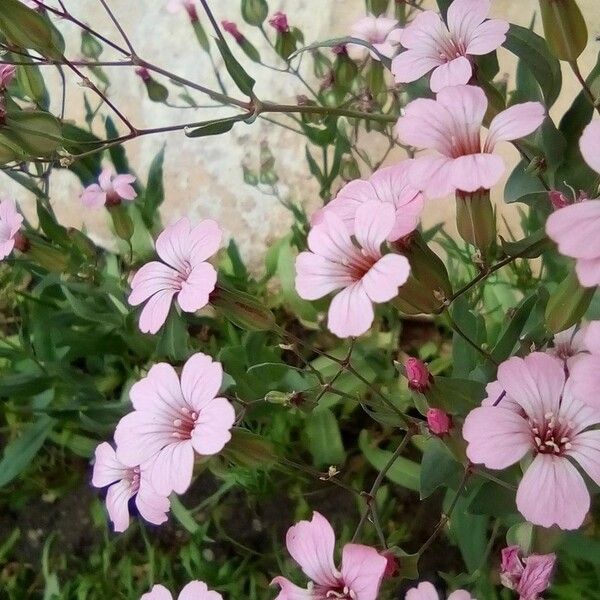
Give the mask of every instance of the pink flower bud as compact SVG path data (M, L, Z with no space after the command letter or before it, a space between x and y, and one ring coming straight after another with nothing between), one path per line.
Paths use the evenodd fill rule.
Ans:
M16 71L16 67L13 65L9 65L3 64L5 65L0 65L0 90L8 88L11 82L15 75Z
M510 546L502 550L502 559L500 573L502 585L517 592L520 596L520 600L538 600L540 596L549 586L556 559L556 554L532 555L521 559L519 546Z
M221 24L224 30L232 36L238 44L241 44L245 39L237 27L236 23L231 21L223 20L222 19Z
M435 435L440 436L448 434L452 426L452 417L440 409L430 408L427 412L427 422L429 430Z
M567 197L561 192L557 190L551 190L549 193L549 198L551 203L554 210L558 210L567 206L571 203Z
M381 551L380 555L386 559L387 563L383 574L383 578L385 579L393 577L399 570L399 566L398 561L394 553L389 550Z
M147 81L151 79L151 77L150 73L147 68L139 66L141 67L135 67L135 72L143 81Z
M277 32L281 33L285 33L289 32L289 26L286 14L278 10L269 21L269 23Z
M406 359L405 366L406 375L408 379L408 385L410 389L421 392L426 391L429 387L432 381L432 377L425 363L413 357Z
M344 44L340 44L332 47L332 52L336 55L341 55L346 56L348 55L347 46Z

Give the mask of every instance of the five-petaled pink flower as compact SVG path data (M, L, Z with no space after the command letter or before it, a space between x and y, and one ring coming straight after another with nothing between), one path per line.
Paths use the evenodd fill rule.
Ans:
M440 597L434 586L428 582L422 582L415 588L410 589L405 596L405 600L440 600ZM466 590L456 590L449 595L447 600L475 600Z
M489 401L468 413L463 428L463 436L468 443L467 456L474 464L482 464L491 469L504 469L518 462L529 453L533 453L533 460L526 470L517 490L517 507L524 517L533 524L549 527L555 524L564 529L576 529L582 524L590 505L590 496L583 478L573 463L577 463L596 483L600 485L600 429L592 429L600 424L600 411L585 404L573 388L573 376L566 380L562 361L545 353L535 352L524 358L513 357L501 364L497 374L497 383L505 392L506 404L503 397L494 407Z
M16 73L16 67L13 65L2 64L4 65L0 65L0 90L6 90L10 84Z
M182 589L177 600L223 600L222 595L215 591L210 591L204 582L195 580L189 583ZM150 592L144 593L139 600L173 600L173 596L167 588L162 585L158 584L153 586Z
M437 155L422 156L414 160L409 175L412 185L420 189L430 198L444 197L455 191L472 192L481 189L490 189L499 181L506 168L501 157L492 153L498 141L509 141L521 138L535 131L542 123L545 117L545 109L540 102L529 102L515 105L501 112L492 119L487 137L483 145L481 139L481 129L488 102L483 89L474 86L460 85L442 89L437 95L437 99L416 99L407 105L404 116L399 118L395 131L400 141L421 148L429 148L436 151Z
M210 293L215 289L217 274L215 268L205 261L217 252L221 241L222 233L216 222L212 220L203 220L194 228L185 216L173 224L166 227L156 240L156 252L163 262L152 261L142 266L133 277L131 284L132 290L127 302L135 306L147 301L140 315L139 326L142 332L155 334L161 327L167 318L173 297L177 294L177 303L183 312L194 312L207 305Z
M4 259L11 253L15 246L17 236L23 222L23 216L18 213L14 199L7 198L0 201L0 260Z
M336 598L340 600L376 600L381 582L387 567L388 560L373 548L363 545L351 543L345 545L342 551L342 562L340 571L336 567L334 561L335 534L328 520L315 510L311 521L301 521L289 529L286 536L286 545L289 553L310 581L308 588L301 588L282 576L275 577L271 583L280 586L280 592L275 600L324 600Z
M106 498L106 504L110 519L113 523L115 532L124 532L129 525L129 502L135 495L135 504L141 516L149 522L158 525L166 521L170 505L168 497L157 493L152 486L149 480L149 465L129 467L120 462L117 458L115 451L110 444L105 442L97 446L95 453L95 461L93 470L92 485L98 488L108 487Z
M357 38L366 42L372 46L382 55L388 58L392 58L399 48L402 31L399 27L398 21L389 17L369 15L360 19L353 24L351 30L351 37ZM362 50L366 48L357 44L349 44L350 47ZM370 54L373 59L380 60L379 55L371 50Z
M546 232L551 239L557 243L559 252L564 255L576 259L576 271L579 281L583 286L590 287L600 285L600 237L598 233L600 229L600 199L582 201L563 208L551 214L546 223ZM580 140L580 149L584 159L591 168L600 174L600 121L594 121L587 126Z
M520 557L520 546L509 546L502 550L502 560L500 572L501 581L504 586L515 591L519 594L519 600L539 600L542 594L549 586L556 559L556 554L537 555L533 554L525 558Z
M191 483L195 452L201 455L212 455L218 453L231 438L230 430L235 422L235 412L228 400L217 396L222 382L222 366L203 353L197 353L190 357L183 367L180 379L172 366L166 363L155 364L144 378L132 386L129 395L135 410L123 417L118 424L114 435L117 446L117 458L127 466L141 465L152 458L150 480L158 494L184 493Z
M548 353L557 357L563 360L569 372L580 359L592 353L600 354L600 330L600 321L592 322L573 326L566 330L556 334L553 339L553 346L547 350Z
M98 179L98 183L92 184L85 188L81 196L81 200L84 205L89 208L98 208L104 206L110 206L118 204L123 200L130 201L134 200L138 196L131 184L137 180L134 176L127 174L115 174L112 168L108 167L103 169Z
M397 295L399 287L405 283L410 273L409 261L403 256L396 254L382 254L381 246L388 238L395 225L395 208L390 202L369 201L361 204L356 210L354 236L359 245L355 245L344 221L333 211L324 212L322 221L312 228L308 236L309 251L301 252L296 259L296 289L301 298L315 300L337 290L342 290L335 295L330 305L328 315L328 328L339 337L357 336L366 332L372 324L374 317L373 303L387 302Z
M437 92L448 86L466 84L471 79L472 73L471 57L475 55L484 55L494 51L505 41L509 25L505 20L487 20L491 4L491 0L454 0L450 6L447 13L448 27L444 24L438 13L431 11L422 12L403 30L400 40L406 50L398 55L392 62L392 72L397 83L406 83L415 81L433 69L430 81L432 91Z
M413 161L409 159L402 161L396 165L379 169L367 180L357 179L348 183L341 189L333 200L313 215L311 222L313 226L322 221L323 214L327 212L334 212L343 220L350 234L354 234L354 228L357 209L366 202L375 200L391 204L395 209L395 223L388 236L388 241L395 241L413 232L419 223L424 203L423 195L413 186L409 183L408 174Z

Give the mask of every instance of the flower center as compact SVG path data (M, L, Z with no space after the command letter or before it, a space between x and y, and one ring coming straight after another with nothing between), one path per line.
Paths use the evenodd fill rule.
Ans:
M138 465L136 467L129 469L125 477L128 481L134 495L139 490L140 482L140 469Z
M182 288L182 284L187 281L192 271L192 267L188 260L184 260L182 268L178 269L176 277L176 282L180 290Z
M198 417L198 413L189 409L188 407L184 406L180 408L180 416L179 416L173 420L173 425L174 429L171 436L180 440L184 440L191 439L191 435Z
M445 62L449 62L455 59L466 55L466 41L459 38L455 40L451 35L447 34L442 36L438 43L438 51L440 59Z
M563 424L559 422L553 412L547 412L541 424L530 422L536 452L543 454L550 454L558 456L562 456L565 452L571 449L571 423Z
M348 268L348 273L354 282L362 279L375 263L377 259L366 254L364 250L359 250L358 247L352 255L345 258L342 263Z

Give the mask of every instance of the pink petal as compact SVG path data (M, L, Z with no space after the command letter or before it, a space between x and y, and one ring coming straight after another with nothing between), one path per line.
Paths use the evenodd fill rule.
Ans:
M213 220L209 219L205 219L191 229L189 236L189 253L192 266L205 261L216 253L220 246L222 238L222 231L217 223Z
M432 70L442 64L442 60L438 57L423 53L418 50L405 50L395 57L392 61L391 70L396 83L409 83L419 79Z
M545 107L540 102L527 102L514 105L496 115L493 119L490 125L488 137L485 146L487 150L492 151L498 141L512 141L527 136L540 127L544 120L546 115Z
M600 200L590 200L571 205L558 210L551 214L546 223L546 231L549 237L558 244L559 252L564 255L579 259L595 260L600 258L600 237L598 233L600 229Z
M191 483L193 473L194 457L194 450L191 441L187 440L173 443L159 451L152 465L150 473L150 480L153 487L158 494L166 496L173 491L179 494L183 494L187 490Z
M583 338L583 345L584 349L594 354L600 354L600 321L593 321L588 324L584 331Z
M128 298L129 305L137 306L155 294L168 290L174 293L179 290L180 286L177 272L169 266L157 261L152 261L142 266L135 274L131 282L132 290Z
M287 579L281 576L277 576L271 581L270 585L277 585L280 587L280 591L275 600L314 600L314 596L311 590L298 587Z
M568 453L583 469L592 480L598 485L600 485L600 430L596 429L580 433L571 441L572 447Z
M453 592L448 596L448 600L475 600L471 595L470 593L464 590L457 590Z
M96 447L92 479L92 485L98 488L102 488L122 479L130 469L117 460L115 451L109 443L103 442Z
M0 222L4 222L8 226L9 234L12 238L20 228L23 222L23 217L17 210L15 201L11 198L8 198L0 201Z
M516 499L518 509L525 518L533 524L545 527L550 527L555 524L562 529L572 530L581 526L590 506L590 497L583 479L574 466L565 458L544 454L538 454L525 473L518 488Z
M0 260L1 260L7 257L12 251L14 249L15 241L14 239L11 239L6 242L2 243L0 243Z
M410 266L408 260L403 256L396 254L387 254L377 261L369 271L363 276L362 281L363 287L370 300L376 303L386 302L394 298L398 293L398 288L407 282L410 272Z
M405 600L439 600L439 596L435 588L431 583L427 582L422 582L415 588L410 589L405 596Z
M569 378L565 387L565 392L568 397L574 397L578 401L594 408L600 410L600 355L591 354L593 355L582 355L570 368Z
M184 403L178 376L174 368L169 363L157 363L151 367L146 376L132 386L129 393L130 400L136 410L160 414L171 410L178 412Z
M183 396L189 405L197 412L202 410L215 398L218 393L222 383L223 371L221 363L212 360L211 356L201 353L196 353L189 358L183 367L181 375L181 388Z
M101 188L104 192L112 191L112 179L114 175L114 170L110 167L105 167L101 172L98 179L99 184Z
M311 251L331 261L341 263L345 263L348 257L357 252L357 250L351 240L350 235L341 219L334 212L325 212L321 223L311 229L308 236L308 246Z
M229 401L224 398L215 398L201 409L192 434L192 443L195 450L202 455L212 455L217 453L222 450L226 443L231 439L231 435L230 431L234 424L236 419L235 410Z
M483 23L490 11L491 0L454 0L450 5L448 9L447 16L448 28L455 39L463 40L468 39L474 30Z
M558 415L561 422L570 424L569 436L573 437L588 428L600 424L600 409L596 400L589 397L589 392L596 394L597 388L590 386L590 382L581 379L585 369L591 366L586 359L590 356L583 355L573 363L573 367L565 385ZM581 367L577 364L581 361L585 362ZM593 367L597 368L598 362Z
M596 120L586 126L579 143L581 152L586 163L595 171L600 173L600 120Z
M181 309L185 312L194 312L201 309L209 303L209 296L214 289L217 281L217 273L214 267L210 264L206 262L202 262L193 267L186 280L181 283L181 290L177 296L177 301Z
M206 583L199 581L192 581L185 586L181 591L178 597L178 600L223 600L222 595L214 591L209 591Z
M113 187L115 191L119 196L122 200L133 201L137 196L137 194L132 186L125 183L115 181ZM117 178L123 176L118 176Z
M494 19L486 21L474 29L469 37L466 49L466 54L471 55L484 55L494 51L502 45L506 39L506 34L509 28L509 22Z
M85 189L82 193L81 197L81 201L83 205L89 208L99 208L105 205L106 199L106 193L99 188L101 187L97 184L92 184Z
M446 87L467 84L471 78L472 74L472 67L470 61L466 58L461 56L443 64L435 68L431 76L430 83L431 90L436 93Z
M314 300L322 297L337 289L350 285L353 281L348 268L342 264L333 262L322 256L308 252L301 252L296 259L296 272L295 287L298 294L301 298L308 300Z
M334 587L338 584L340 575L335 567L333 558L335 542L335 534L327 519L315 510L311 521L301 521L289 529L286 536L286 545L290 554L310 580L319 585Z
M452 160L452 185L458 190L465 192L473 192L482 188L488 190L498 183L505 170L504 160L499 155L485 153L462 156Z
M356 211L354 235L365 253L369 256L375 258L381 257L381 246L388 236L395 223L395 209L392 204L376 200L372 200L361 205Z
M140 600L173 600L170 592L164 586L160 585L154 585L150 592L146 593L141 596Z
M592 259L578 259L576 263L576 271L578 279L581 285L585 287L594 287L600 285L600 257Z
M113 524L115 532L123 532L128 528L130 519L129 514L129 501L134 494L134 492L129 482L125 480L121 480L108 488L106 499L106 504L109 516Z
M142 475L139 489L136 496L135 502L141 516L147 521L156 525L160 525L168 520L167 514L170 508L170 503L168 497L158 494L151 485L148 479Z
M531 431L527 421L520 415L511 410L499 406L493 407L482 406L471 411L466 417L462 432L463 438L468 442L467 455L471 461L477 464L483 464L490 469L503 469L519 461L532 447Z
M524 414L522 407L509 396L498 381L492 381L486 385L486 397L482 402L482 406L498 406L504 409L511 410L519 414Z
M452 128L448 132L457 137L459 142L469 143L472 137L479 141L480 130L488 105L488 101L484 91L479 87L471 85L456 85L439 90L436 101L447 110L450 116Z
M453 165L454 161L444 156L423 156L416 159L410 171L410 180L412 185L421 189L427 198L433 199L447 196L455 191L452 182Z
M556 554L549 554L545 555L531 555L525 559L526 565L517 587L517 591L522 599L527 600L537 600L540 596L549 586L552 573L556 560Z
M379 554L374 548L362 545L350 543L345 545L343 549L341 570L343 582L349 589L353 591L357 599L364 600L377 600L379 588L385 571L387 566L387 559Z
M188 267L190 258L189 247L191 225L189 220L186 216L176 222L167 226L159 235L155 244L157 253L161 259L180 273L184 273Z
M374 311L370 300L360 281L347 287L340 292L333 298L329 308L328 317L328 327L331 332L341 338L358 336L366 332L372 324L374 317Z
M431 11L424 11L418 13L409 25L404 28L401 38L401 43L405 48L418 50L422 53L432 56L439 56L441 42L447 39L448 31L437 12Z
M140 315L139 326L141 332L153 334L157 333L165 322L169 313L172 300L175 293L173 290L166 290L157 293L149 299L147 303L144 307Z
M357 208L363 203L372 200L376 197L376 192L373 185L370 180L357 179L351 181L341 188L336 197L325 206L323 210L333 212L343 221L351 235L354 233L354 222ZM312 225L318 224L313 220Z

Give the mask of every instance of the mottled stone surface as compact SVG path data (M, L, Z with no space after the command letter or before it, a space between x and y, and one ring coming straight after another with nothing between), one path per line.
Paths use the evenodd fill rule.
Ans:
M277 199L245 184L243 180L242 163L257 164L260 144L265 139L276 153L281 195L298 202L312 210L320 204L316 183L309 174L304 155L304 139L290 131L260 120L251 125L239 124L228 135L211 138L190 139L179 133L143 137L126 144L130 162L138 175L145 180L149 164L162 145L166 143L166 199L162 209L166 222L185 213L197 220L209 216L218 220L229 235L238 241L244 255L254 268L260 267L266 245L289 229L291 217ZM168 14L161 0L108 0L141 57L214 89L217 85L207 56L198 49L186 13ZM139 127L154 127L231 114L226 108L197 110L169 108L149 101L143 86L130 67L107 68L111 78L110 99ZM353 21L364 12L363 0L279 0L270 2L272 10L282 9L288 13L290 22L304 30L307 43L345 35ZM101 243L110 244L111 238L104 211L83 213L78 198L81 188L75 177L66 172L57 172L52 179L52 199L57 213L66 224L79 226L83 223ZM260 98L283 103L294 102L296 94L307 91L296 78L254 65L241 54L240 59L257 80L257 93ZM265 63L282 66L257 31L241 22L238 0L210 0L218 19L233 19L257 46ZM64 0L73 13L117 42L121 39L97 0ZM582 59L582 71L587 72L594 63L600 44L594 39L600 32L600 10L597 0L580 0L581 7L589 21L590 42ZM527 26L537 6L536 0L493 0L493 14ZM67 98L67 116L80 121L83 114L82 93L75 76L67 74L70 83ZM453 219L453 201L430 202L426 217L427 224ZM565 69L566 86L563 95L552 112L561 115L579 90L572 75ZM68 24L60 24L69 42L69 56L77 57L79 50L78 32ZM24 206L32 204L27 194L3 177L2 193L16 196ZM506 50L500 50L501 69L510 74L514 69L514 59ZM370 135L369 148L375 157L385 148L382 142ZM217 56L216 60L231 95L237 95ZM514 164L517 154L508 146L503 151L509 164ZM510 220L515 216L514 208L502 207ZM402 155L392 153L386 163L398 161ZM51 86L56 93L58 80L51 74ZM102 58L109 59L116 55L107 49ZM173 88L172 95L174 102L177 88Z

